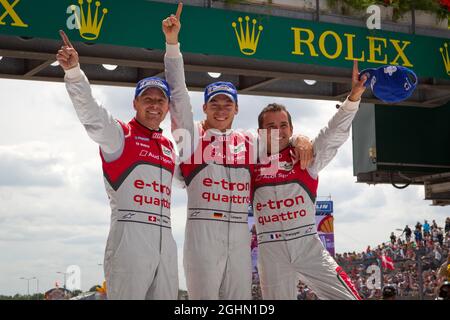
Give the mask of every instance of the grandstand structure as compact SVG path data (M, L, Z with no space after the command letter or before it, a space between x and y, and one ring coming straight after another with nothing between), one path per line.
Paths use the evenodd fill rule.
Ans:
M347 16L324 0L257 0L240 1L185 0L182 21L181 41L185 64L187 87L193 91L200 91L218 76L220 80L233 82L241 94L339 101L343 101L349 93L352 59L360 60L360 68L375 67L385 64L397 64L413 68L419 78L419 85L410 98L393 106L382 103L367 89L363 99L368 109L356 134L363 138L353 145L355 158L354 172L358 182L373 184L390 183L397 185L421 184L425 186L425 197L437 205L450 205L450 151L437 150L441 145L450 145L450 128L441 120L450 114L450 61L448 51L450 35L446 21L426 20L423 13L413 10L408 17L392 22L382 6L381 30L367 29L367 12L350 10ZM63 71L55 65L55 52L62 45L57 30L62 29L69 35L79 53L82 67L93 84L134 87L136 82L145 76L164 76L164 44L161 29L161 20L175 11L178 0L153 0L113 1L69 0L59 1L41 0L39 6L33 6L29 1L0 1L0 78L59 82L63 81ZM400 138L394 143L408 141L408 135L417 131L417 125L431 134L419 141L431 147L422 155L411 146L401 150L402 157L391 151L396 145L380 138L392 134ZM398 106L407 112L397 117L402 121L391 123L395 131L384 125ZM414 123L414 127L406 130L400 123ZM407 111L421 109L413 116ZM422 123L425 113L429 123ZM368 121L374 125L364 126Z

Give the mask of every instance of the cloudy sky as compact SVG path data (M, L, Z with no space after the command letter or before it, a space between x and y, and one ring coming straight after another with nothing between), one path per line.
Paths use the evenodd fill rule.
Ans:
M19 277L38 277L41 292L53 287L56 282L63 284L63 275L56 273L66 271L68 266L77 265L81 271L81 287L83 291L103 281L103 254L109 228L110 209L104 187L98 148L88 137L76 116L63 84L0 79L0 202L0 294L9 295L27 293L27 283ZM361 251L368 245L374 246L388 240L390 232L419 221L435 219L442 226L449 208L433 207L425 200L423 186L411 186L404 190L398 190L389 185L372 186L355 183L352 166L352 147L350 138L340 150L333 162L320 173L319 197L331 195L334 202L336 252ZM295 129L313 138L336 110L333 102L263 97L240 96L240 112L233 127L245 129L257 126L256 115L267 104L274 101L286 105L292 113ZM116 118L127 121L133 117L132 98L134 89L99 86L93 86L94 95ZM182 289L186 288L182 262L182 251L184 235L186 195L183 189L174 189L172 204L172 230L178 246L180 285ZM191 96L194 107L196 120L202 119L202 94L193 92ZM36 292L37 280L30 281L30 293ZM169 123L166 119L162 126L169 136Z

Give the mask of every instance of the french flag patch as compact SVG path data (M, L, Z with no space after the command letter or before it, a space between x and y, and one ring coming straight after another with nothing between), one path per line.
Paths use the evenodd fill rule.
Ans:
M272 240L279 239L283 236L282 235L278 233L274 233L270 234L270 237Z

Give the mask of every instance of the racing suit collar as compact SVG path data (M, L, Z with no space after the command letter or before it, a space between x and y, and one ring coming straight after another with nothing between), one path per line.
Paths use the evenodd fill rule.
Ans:
M158 138L158 139L162 137L162 132L164 131L160 128L157 130L153 130L148 128L142 124L135 118L133 118L130 122L129 124L134 127L140 131L144 134L152 136L152 138Z
M211 128L205 129L205 124L203 121L201 124L201 128L203 132L207 134L207 136L227 136L231 135L234 131L233 129L228 129L224 132L214 128Z
M264 156L263 154L261 158L258 152L258 157L257 162L260 163L267 163L269 160L270 162L276 159L280 159L285 153L289 153L294 147L293 148L290 144L278 152L272 154L268 152L266 152ZM259 145L260 141L258 138L258 143Z
M267 152L267 157L271 158L276 157L278 156L276 155L281 155L287 152L289 152L287 151L295 148L291 146L293 145L289 145L282 149L276 153L271 153Z

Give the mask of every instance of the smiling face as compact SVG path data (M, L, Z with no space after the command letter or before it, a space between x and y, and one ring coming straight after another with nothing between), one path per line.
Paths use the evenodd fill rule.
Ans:
M205 104L203 106L204 113L206 114L206 129L216 129L222 131L224 131L231 128L234 117L238 112L238 107L236 103L228 96L224 94L218 94L212 98Z
M260 129L265 129L267 137L267 144L268 152L273 154L278 152L282 150L288 146L293 133L293 129L291 125L286 111L268 111L263 114ZM272 142L277 142L278 146L274 144L272 147Z
M136 113L136 117L137 121L146 127L152 130L158 130L161 122L163 121L169 109L169 102L167 98L160 89L151 87L145 90L140 96L136 97L133 102Z

